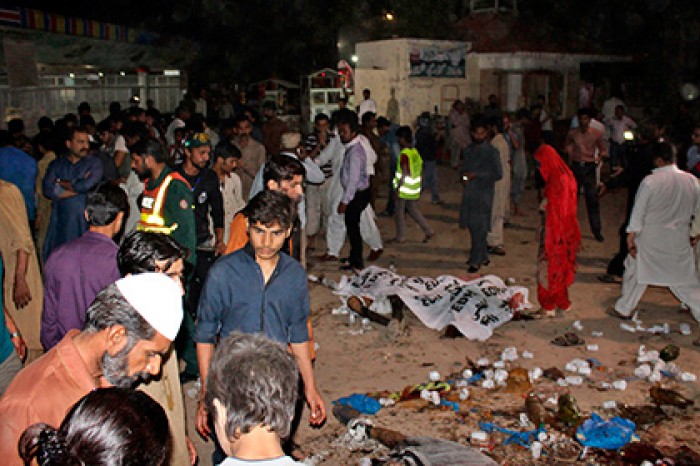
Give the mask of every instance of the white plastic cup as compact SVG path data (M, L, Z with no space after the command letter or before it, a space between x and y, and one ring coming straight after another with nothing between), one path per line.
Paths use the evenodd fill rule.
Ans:
M543 374L543 370L538 367L536 367L529 371L529 377L531 381L534 381L539 379Z
M557 380L557 384L560 386L564 387L568 386L568 383L566 379L560 378Z
M686 382L696 382L697 378L695 374L687 372L683 372L680 377L681 381Z
M603 408L606 409L615 409L617 406L617 404L615 400L608 400L603 403Z
M586 366L583 366L578 368L578 373L583 376L587 376L591 375L591 368Z
M494 377L495 373L493 369L488 369L484 371L483 370L483 374L486 380L492 380Z
M482 383L482 387L486 389L491 389L495 388L495 384L494 380L490 379L487 379Z
M599 346L596 344L590 344L586 346L587 350L592 352L596 352L599 350Z
M532 352L525 350L524 350L521 355L522 358L527 359L532 359L534 358L534 354Z
M577 320L572 324L573 328L579 331L582 331L584 327L579 320Z
M653 371L650 376L649 374L648 380L649 382L654 383L659 382L661 379L661 373L658 371Z
M441 376L439 372L435 371L431 371L429 374L429 380L436 382L441 380Z
M639 378L641 379L645 379L651 375L652 371L651 367L647 364L642 364L634 370L634 375Z
M477 443L482 444L487 442L488 440L488 435L486 432L482 431L475 431L471 433L471 441Z
M468 399L470 394L469 390L465 387L460 390L459 397L460 400L464 401Z
M591 334L592 337L596 337L597 338L603 337L604 333L605 332L599 331L592 331Z
M493 367L499 369L499 368L501 369L505 367L505 361L501 360L494 362Z
M520 413L519 416L519 423L521 427L526 427L530 425L530 421L528 416L527 413Z
M477 361L477 365L481 367L487 366L491 363L490 362L488 358L481 358Z
M472 370L468 369L465 369L462 373L462 377L466 379L472 378L473 374Z
M582 385L584 379L580 376L569 375L565 379L568 384L573 385Z
M568 362L565 366L565 370L572 372L577 372L578 370L578 365L572 362Z
M507 379L508 375L508 371L502 369L498 369L494 374L494 378L495 382L500 384L505 382Z
M692 331L690 325L686 323L681 323L679 327L679 331L681 335L687 336L692 334Z
M353 312L352 312L348 314L348 321L350 325L354 325L356 322L356 314Z
M624 380L617 380L612 383L612 386L615 390L622 391L626 390L627 386L627 382Z
M518 359L518 352L516 347L508 347L503 350L501 357L502 361L513 361Z
M543 446L541 442L537 441L534 441L531 446L531 450L532 458L535 459L539 459L541 456Z

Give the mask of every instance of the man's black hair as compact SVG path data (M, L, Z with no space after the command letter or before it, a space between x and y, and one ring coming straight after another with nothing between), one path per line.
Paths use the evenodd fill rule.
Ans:
M25 128L23 120L19 118L14 118L10 120L7 122L8 131L13 135L23 132Z
M142 139L148 139L148 129L144 123L137 121L127 121L122 128L121 133L123 136L132 138L134 137L138 137Z
M91 112L91 108L90 104L86 101L84 101L80 103L77 108L78 112L80 113L83 111L85 111L89 113Z
M214 161L221 159L225 160L229 158L241 159L242 155L238 147L226 140L222 140L217 145L214 151Z
M180 259L187 259L189 251L181 246L178 242L169 235L159 233L140 231L134 231L124 238L117 255L117 259L119 271L122 276L147 272L155 272L157 268L156 261L165 261L164 271L170 268L174 262Z
M241 212L247 217L249 225L254 225L258 223L269 227L277 223L284 229L290 228L293 222L295 211L293 201L286 195L277 191L265 190L253 197Z
M96 124L95 120L92 116L88 114L89 115L84 115L80 117L79 121L79 125L84 127L87 126L95 126Z
M587 116L592 119L595 117L595 111L591 108L585 107L581 107L583 108L579 108L577 112L577 116L580 118L582 116Z
M357 113L351 110L347 109L342 109L338 111L336 119L336 127L338 127L342 124L347 124L350 128L353 133L359 133L359 127Z
M277 107L275 102L270 100L266 100L263 104L263 109L268 110L277 110Z
M503 133L503 119L495 116L488 118L488 123L489 127L496 127L499 133Z
M675 161L675 159L671 145L668 143L659 141L652 144L652 157L661 159L667 163L671 163Z
M237 121L232 118L227 118L222 121L221 128L224 129L232 129L236 127L236 122Z
M488 129L488 124L486 119L483 114L477 114L472 118L471 125L471 130L474 131L478 128L480 127L486 129Z
M167 152L163 146L158 140L150 138L140 140L129 148L131 152L143 157L150 156L158 163L166 163L168 155Z
M369 111L367 111L362 115L361 120L362 125L365 126L371 121L371 119L376 117L376 113Z
M233 121L236 128L241 122L249 122L250 124L250 120L244 115L246 114L241 113L235 117Z
M0 147L5 147L14 145L14 141L12 137L12 136L8 130L0 130Z
M114 101L109 104L109 114L112 115L116 115L121 113L121 105L118 101Z
M411 144L413 140L413 134L411 128L408 126L401 126L396 130L396 134L395 134L397 139L402 139L408 143Z
M87 197L85 213L87 221L90 226L106 226L113 222L116 218L119 212L127 213L128 205L128 200L126 195L122 189L118 186L110 183L102 183L93 191L89 193Z
M304 177L306 172L304 167L300 161L292 157L285 155L279 155L274 157L264 165L263 174L263 184L266 190L269 181L272 180L279 184L285 180L290 181L296 176L300 175Z
M47 130L51 131L54 127L54 124L52 119L46 116L40 117L37 124L39 131Z
M69 127L66 132L66 141L72 141L76 133L90 134L88 130L84 127L80 126L72 126L74 127Z
M318 113L314 118L314 123L319 123L319 122L324 120L326 121L330 121L330 119L328 115L324 113Z
M386 118L387 117L381 116L377 118L377 127L380 128L386 127L391 125L391 121Z

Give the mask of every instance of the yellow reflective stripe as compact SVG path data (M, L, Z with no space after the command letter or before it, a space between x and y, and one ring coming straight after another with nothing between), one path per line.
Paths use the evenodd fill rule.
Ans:
M401 193L410 194L420 194L421 190L421 188L412 188L405 186L407 185L402 185L400 189L399 189Z
M158 192L152 211L154 215L160 216L160 214L167 190L167 189L173 178L169 173L165 178ZM163 220L161 219L160 223L162 224Z
M405 178L405 182L408 184L420 184L421 182L421 178L420 176L416 177L406 176Z

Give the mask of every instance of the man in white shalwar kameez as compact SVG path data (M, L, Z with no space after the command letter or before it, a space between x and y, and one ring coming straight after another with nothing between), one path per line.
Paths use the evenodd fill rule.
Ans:
M328 219L326 225L326 234L327 252L321 256L321 260L336 260L345 241L346 231L343 214L336 213L343 194L343 188L340 181L340 173L343 163L345 152L345 147L339 137L335 136L331 138L328 145L315 160L319 166L331 161L333 175L330 180L330 184L327 191L328 201L325 205L329 209L325 213ZM376 224L374 211L371 206L367 206L360 216L360 230L363 240L371 249L373 255L378 256L383 248L380 232ZM360 141L365 149L366 153L374 153L367 139L360 135ZM376 160L376 153L373 159Z
M693 216L700 205L700 186L694 176L678 169L674 162L672 149L667 143L655 143L652 150L656 168L642 182L637 193L627 232L627 240L630 254L626 257L621 296L610 312L620 318L630 318L648 285L667 286L679 300L689 307L695 319L700 321L700 281L696 273L694 256L690 240L690 226Z
M494 136L489 143L498 150L500 157L503 170L503 177L496 182L491 219L491 227L487 237L488 250L490 254L505 255L504 244L504 223L508 215L508 211L510 200L511 181L510 180L510 148L502 133L502 121L496 120L488 122Z

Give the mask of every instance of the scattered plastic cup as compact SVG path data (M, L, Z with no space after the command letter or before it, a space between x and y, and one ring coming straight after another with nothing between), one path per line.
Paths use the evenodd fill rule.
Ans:
M648 380L648 381L653 383L658 382L661 380L661 375L660 371L654 371L649 375Z
M595 344L590 344L586 346L587 351L596 352L599 350L599 345Z
M527 414L528 413L520 413L519 418L519 423L521 427L526 427L530 425L530 420Z
M592 337L596 337L597 338L603 337L604 333L605 332L599 331L592 331L591 334Z
M504 383L507 379L508 375L508 371L501 369L497 369L494 374L494 378L495 382L500 384Z
M518 352L516 347L508 347L503 350L503 351L501 355L501 359L504 361L513 361L518 359Z
M531 450L532 458L538 460L541 456L543 445L542 443L538 441L534 441L531 446Z
M486 389L491 389L495 388L495 384L494 380L490 379L487 379L482 383L482 387Z
M465 387L460 390L459 397L460 400L464 401L468 399L470 394L469 390Z
M591 375L591 368L586 366L583 366L578 368L578 373L583 376L587 376Z
M681 323L679 327L679 331L681 335L687 336L692 334L691 326L687 323Z
M462 377L466 379L468 379L472 377L473 375L473 371L469 369L465 369L462 373Z
M582 331L584 327L583 326L579 320L576 320L572 325L575 330Z
M568 362L565 366L565 370L572 372L578 372L578 365L572 362Z
M476 445L479 446L488 446L489 435L486 432L482 431L475 431L471 433L471 443Z
M620 329L628 332L635 333L637 330L637 328L623 322L624 323L620 323Z
M488 358L480 358L476 363L477 365L481 367L487 366L491 363L490 362Z
M560 378L556 380L558 385L563 387L568 386L568 383L566 379Z
M568 384L573 385L582 385L583 383L583 378L580 376L568 375L565 380Z
M534 358L534 354L532 352L525 350L521 353L521 357L525 359L532 359Z
M683 372L680 376L681 381L686 382L696 382L697 378L695 374L687 372Z
M440 381L441 380L441 376L439 372L435 371L431 371L429 374L429 379L434 382Z
M622 391L626 390L627 386L627 382L624 380L617 380L612 383L612 386L615 390Z
M543 374L543 370L538 367L536 367L529 371L529 377L531 381L534 381L539 379Z
M652 371L651 367L647 364L643 364L639 366L634 370L634 375L639 378L641 379L645 379L651 375Z
M501 360L497 361L495 361L493 365L494 368L499 368L501 369L505 367L505 361Z
M615 409L617 406L617 404L615 400L607 400L609 401L605 401L602 406L603 406L604 409Z

